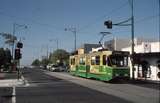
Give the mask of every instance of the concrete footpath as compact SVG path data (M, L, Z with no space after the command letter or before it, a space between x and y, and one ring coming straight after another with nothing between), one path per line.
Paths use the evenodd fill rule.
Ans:
M24 84L24 79L22 78L18 79L18 76L16 72L8 73L9 72L4 72L2 73L1 71L0 76L0 87L10 87L22 85Z
M18 79L18 77L17 72L11 72L13 73L7 72L0 72L0 103L15 103L15 95L13 91L16 89L14 88L18 86L22 86L24 85L24 81L26 81L22 78Z

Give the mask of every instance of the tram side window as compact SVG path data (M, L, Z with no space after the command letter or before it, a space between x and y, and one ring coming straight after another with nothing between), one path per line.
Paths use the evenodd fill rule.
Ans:
M91 57L91 65L95 65L96 64L95 61L95 57Z
M103 65L106 65L107 63L107 56L105 55L103 55Z
M91 58L91 65L100 65L100 56L94 56L92 57Z
M81 57L79 61L80 66L81 65L85 65L85 58Z
M74 58L72 59L71 60L71 65L75 65L75 58Z
M96 56L96 65L100 65L100 56Z

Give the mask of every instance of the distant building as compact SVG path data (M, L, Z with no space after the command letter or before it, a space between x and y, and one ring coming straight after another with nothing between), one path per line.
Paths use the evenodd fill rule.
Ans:
M130 39L118 38L114 38L114 39L107 41L104 42L104 48L106 48L110 50L115 50L119 51L123 48L131 46L131 40ZM140 38L135 38L134 41L135 45L138 45L142 43L143 42L153 42L156 40L152 39L148 39Z
M99 44L84 44L80 47L84 49L84 53L90 53L88 52L92 51L93 48L98 48L102 46Z

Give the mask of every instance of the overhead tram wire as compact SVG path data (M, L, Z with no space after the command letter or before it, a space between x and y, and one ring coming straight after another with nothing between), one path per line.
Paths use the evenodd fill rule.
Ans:
M151 20L159 17L159 14L155 15L149 16L142 18L141 18L135 21L136 25L137 24L144 22L149 21ZM114 33L125 32L129 32L131 30L126 30L116 31L116 29ZM88 32L87 32L88 34L90 33ZM84 33L86 33L85 31ZM160 24L160 23L159 22L159 24Z
M159 14L155 15L149 16L136 20L135 23L136 24L137 24L148 21L152 20L159 17ZM116 31L116 29L114 33L125 32L129 32L131 30L126 30ZM160 23L159 22L159 24L160 24Z
M100 20L105 18L109 16L113 16L110 14L113 14L117 11L121 9L127 5L128 3L128 1L118 7L112 10L106 14L102 16L97 18L92 22L91 22L86 25L82 27L78 30L77 31L77 32L82 31L85 29L86 29L93 25L98 21L100 21ZM109 14L109 15L108 16L108 14Z
M147 21L154 19L154 18L158 18L160 16L158 15L151 15L153 16L149 16L135 21L135 23L139 23L149 20Z
M30 20L26 18L17 17L12 15L9 15L1 11L0 10L0 15L5 16L10 18L14 18L22 21L27 21L31 23L32 24L36 24L42 26L48 27L53 29L57 31L64 31L63 27L61 28L62 27L57 27L53 25L45 23L41 23L34 20L31 20L30 18Z

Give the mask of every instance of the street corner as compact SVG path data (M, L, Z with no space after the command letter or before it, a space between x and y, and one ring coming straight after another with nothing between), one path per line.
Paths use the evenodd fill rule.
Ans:
M15 72L9 73L11 72L1 72L0 75L0 87L10 87L19 85L23 84L23 81L22 80L18 80L17 77L17 73Z
M22 80L14 79L10 79L8 80L0 80L0 87L7 87L20 86L24 85L24 81Z
M3 80L5 76L5 74L4 73L0 73L0 80Z

